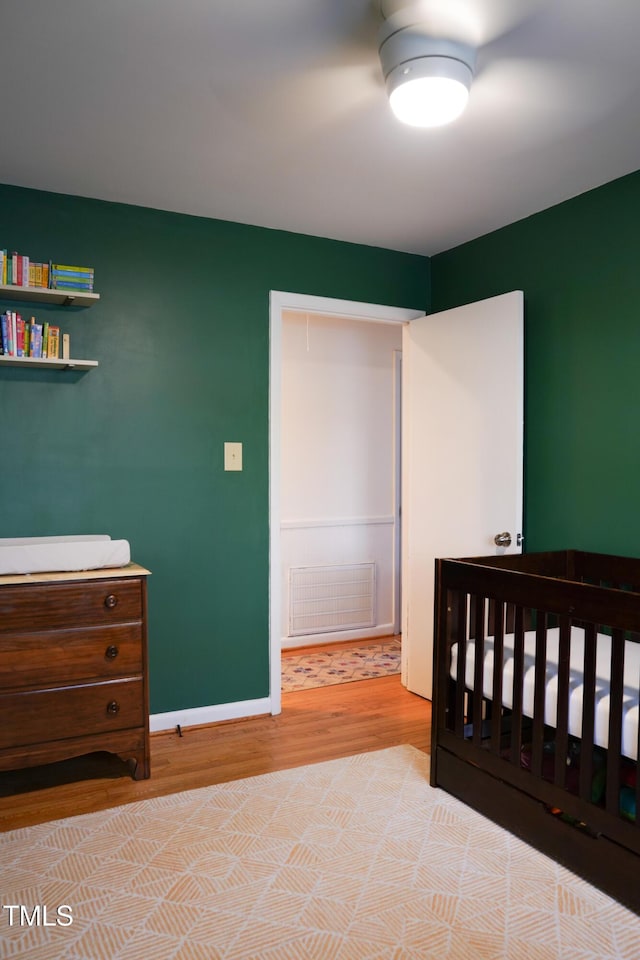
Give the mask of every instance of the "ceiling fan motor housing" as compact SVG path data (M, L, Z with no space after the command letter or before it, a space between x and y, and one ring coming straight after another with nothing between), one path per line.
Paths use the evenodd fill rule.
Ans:
M412 79L427 77L444 77L459 81L469 90L473 77L476 59L476 52L473 47L457 40L435 37L429 34L424 23L407 23L406 16L393 15L383 22L379 37L379 54L388 94L392 93L398 85Z

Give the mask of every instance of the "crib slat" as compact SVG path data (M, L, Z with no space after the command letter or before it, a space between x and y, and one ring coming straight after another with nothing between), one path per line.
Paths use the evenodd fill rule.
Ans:
M479 596L475 598L475 615L474 619L475 645L473 694L473 743L477 746L481 745L482 724L483 686L484 664L485 606L485 598Z
M511 746L511 763L520 767L521 759L522 737L523 670L524 664L524 626L523 609L520 605L515 607L514 635L514 653L512 715Z
M639 705L639 713L637 729L636 760L636 784L635 788L636 810L636 815L634 823L636 828L640 830L640 776L638 776L638 764L640 764L640 703Z
M579 792L580 798L590 801L593 775L594 735L596 671L596 624L588 623L585 627L584 664L583 668L582 727L581 733L582 737L580 761Z
M466 665L467 631L467 595L462 591L457 591L456 597L457 617L456 625L457 661L454 722L455 735L461 739L464 735L465 669Z
M611 663L607 762L606 797L606 808L608 813L619 816L620 765L622 728L622 714L624 675L624 632L617 628L612 630L611 643Z
M536 632L536 645L534 675L534 709L533 714L531 769L532 773L536 778L540 778L542 773L546 679L547 633L547 614L541 611L537 611Z
M494 651L492 697L491 741L490 746L491 751L498 754L501 747L502 719L503 668L504 634L504 602L496 600L494 608Z
M554 782L557 786L564 787L566 782L566 767L568 751L568 710L570 667L571 621L569 617L564 616L560 618L559 643L558 683L557 690L557 713L554 770Z

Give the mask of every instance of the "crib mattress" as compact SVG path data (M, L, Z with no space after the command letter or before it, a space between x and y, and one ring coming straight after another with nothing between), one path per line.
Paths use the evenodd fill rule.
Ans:
M633 760L637 760L640 676L640 644L628 640L625 644L622 732L622 755ZM611 637L598 633L597 646L594 743L604 748L608 747L608 729L610 682ZM584 629L572 626L570 651L569 714L569 733L580 739L582 733L583 676L584 662ZM559 628L547 630L547 650L545 692L545 723L555 728L557 715L557 689ZM523 697L523 715L533 717L535 671L535 631L527 631L524 640ZM504 636L502 705L511 709L513 702L514 634ZM484 643L483 697L490 700L493 696L493 670L494 654L493 637L486 637ZM475 642L471 639L467 644L465 683L470 690L474 686ZM457 679L458 644L453 644L451 651L450 676Z
M0 539L0 575L15 575L48 572L68 572L125 566L130 562L130 546L127 540L113 540L107 535L84 535L55 537Z

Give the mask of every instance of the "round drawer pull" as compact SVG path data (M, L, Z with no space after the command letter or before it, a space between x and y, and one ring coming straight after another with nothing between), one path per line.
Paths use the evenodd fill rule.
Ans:
M119 648L115 645L109 645L105 651L105 657L109 660L113 660L117 657L119 652Z
M110 609L114 609L118 602L118 598L114 595L108 595L105 599L104 604L106 608Z
M114 716L118 714L120 708L118 702L114 700L108 703L106 709L107 713Z

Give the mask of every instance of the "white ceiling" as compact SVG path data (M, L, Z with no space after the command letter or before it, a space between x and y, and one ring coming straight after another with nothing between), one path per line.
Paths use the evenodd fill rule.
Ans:
M640 168L640 0L420 0L431 23L478 46L478 63L467 112L452 126L431 131L401 126L389 111L375 42L381 17L373 0L0 0L2 123L0 130L0 182L237 221L428 255L432 255ZM407 0L383 0L387 12Z

